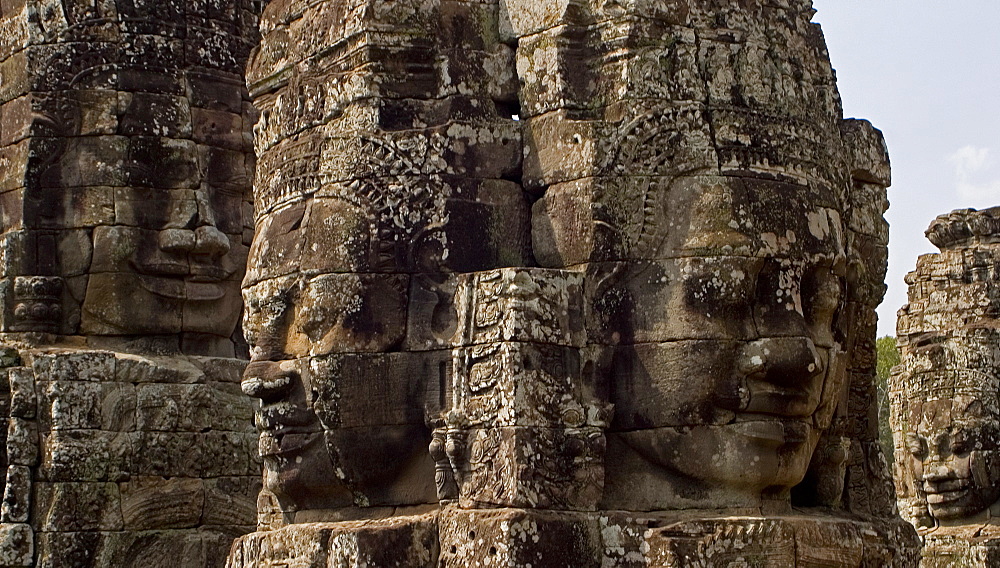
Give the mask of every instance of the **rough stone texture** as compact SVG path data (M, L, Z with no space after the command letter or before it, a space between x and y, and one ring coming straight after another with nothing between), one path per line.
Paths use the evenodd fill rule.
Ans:
M123 566L199 568L222 565L232 539L254 527L260 468L252 426L253 403L242 396L238 384L247 348L237 327L241 312L240 285L252 236L253 122L257 119L244 84L244 65L258 38L259 5L249 0L212 0L103 2L18 0L0 3L0 343L0 489L0 567L118 568Z
M256 44L258 7L248 0L135 1L124 4L22 0L0 6L0 124L0 161L3 165L0 186L0 333L44 332L78 345L132 351L180 352L232 357L242 340L233 335L239 316L239 288L252 234L251 191L254 161L251 127L256 118L243 84L243 69L251 47Z
M880 133L865 121L843 120L832 68L810 2L482 0L282 0L266 4L246 80L261 117L256 126L255 235L243 289L251 357L242 390L262 402L256 418L265 468L258 532L236 540L229 568L296 566L915 566L917 534L896 515L891 479L877 440L875 417L875 309L884 293L888 156Z
M904 517L914 523L925 537L922 566L992 566L1000 562L997 520L1000 515L1000 352L998 265L1000 261L1000 208L981 210L961 209L935 219L925 233L941 252L920 256L915 271L907 275L909 302L900 310L897 328L901 364L894 369L890 385L891 417L894 434L897 494Z
M6 424L4 495L0 515L5 567L93 567L154 566L196 568L222 565L231 539L252 530L256 516L256 497L260 488L257 436L248 429L254 408L243 399L238 386L245 363L231 359L171 356L156 357L107 352L54 349L24 349L21 361L3 368L3 382L14 400Z

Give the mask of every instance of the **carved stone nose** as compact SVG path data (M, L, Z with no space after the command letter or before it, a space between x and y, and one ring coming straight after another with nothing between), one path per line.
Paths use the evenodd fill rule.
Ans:
M823 384L823 363L811 339L799 337L762 339L746 344L738 357L737 366L742 380L741 411L803 418L812 415L820 402Z
M228 236L217 228L213 226L200 226L195 231L195 244L192 252L198 254L206 254L214 257L221 256L229 252L231 246Z
M743 349L737 362L738 368L742 375L746 377L778 384L793 384L807 378L819 375L824 371L822 360L814 344L810 339L802 337L791 337L789 338L765 338L748 343Z

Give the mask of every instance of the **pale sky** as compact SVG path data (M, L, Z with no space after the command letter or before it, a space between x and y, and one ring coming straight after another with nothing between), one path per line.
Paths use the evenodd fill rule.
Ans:
M817 12L814 20L822 25L837 74L846 117L868 118L886 136L892 163L893 184L889 191L890 249L887 298L879 309L879 335L895 335L895 313L906 301L905 273L913 270L918 254L937 251L922 235L933 217L962 207L983 208L1000 204L1000 109L992 106L1000 97L1000 1L991 0L813 0Z

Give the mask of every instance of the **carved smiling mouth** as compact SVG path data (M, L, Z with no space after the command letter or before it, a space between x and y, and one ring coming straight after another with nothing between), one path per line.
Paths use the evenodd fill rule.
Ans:
M259 441L260 456L265 457L280 457L299 452L321 437L323 433L316 417L312 411L287 402L279 402L263 406L256 414L255 419L260 436Z
M753 413L743 413L736 416L735 421L729 425L730 429L758 444L778 446L785 445L795 445L805 443L808 439L812 429L811 423L800 418Z
M259 452L261 457L281 457L286 458L304 450L322 437L322 432L299 431L291 428L281 430L262 432L259 438Z
M961 499L966 496L971 485L971 481L967 478L961 478L937 482L924 482L924 489L928 504L932 506L939 506L953 503Z
M149 293L167 298L194 301L215 301L225 296L226 290L223 282L229 275L225 270L216 266L200 264L162 262L160 263L132 263L133 267L139 275L140 286Z

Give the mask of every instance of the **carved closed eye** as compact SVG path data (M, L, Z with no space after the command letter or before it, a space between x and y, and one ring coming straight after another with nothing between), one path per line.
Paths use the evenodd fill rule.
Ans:
M953 436L950 447L951 453L956 456L963 457L969 453L974 449L974 443L966 433L962 429Z
M922 459L927 456L928 450L926 440L912 433L907 433L906 440L907 449L915 458Z

